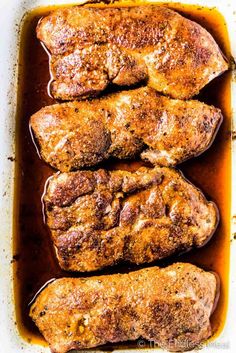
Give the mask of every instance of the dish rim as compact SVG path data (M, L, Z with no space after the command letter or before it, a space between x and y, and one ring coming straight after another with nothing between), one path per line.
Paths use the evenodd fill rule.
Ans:
M0 0L0 17L4 33L0 42L0 76L1 80L0 95L2 103L0 107L0 139L1 143L0 164L0 206L2 218L0 225L0 237L1 241L0 254L0 321L1 325L0 340L3 352L10 353L20 352L27 353L45 353L50 352L50 348L26 342L19 333L16 325L13 286L12 248L13 238L13 224L12 219L14 206L13 202L16 161L15 160L15 120L17 105L18 60L20 40L20 29L26 14L37 7L55 5L54 0ZM231 222L230 249L229 298L228 312L224 329L216 339L202 348L201 352L212 352L213 350L234 352L236 348L236 343L234 335L234 330L236 310L236 269L236 236L236 71L234 70L231 81L232 133L232 183L231 187L232 193ZM160 2L194 4L207 7L215 7L225 18L228 29L232 55L236 59L236 3L232 0L226 0L223 5L221 0L164 0ZM76 1L57 0L56 5L81 4L87 2L83 0ZM141 348L143 352L154 352L156 348L143 349L141 345L134 349L128 349L129 352L138 352ZM116 353L121 352L127 350L115 350ZM159 348L157 352L165 352ZM153 0L152 4L160 1Z

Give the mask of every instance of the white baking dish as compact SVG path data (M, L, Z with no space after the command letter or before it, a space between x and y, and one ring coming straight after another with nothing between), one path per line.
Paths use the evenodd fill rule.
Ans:
M0 143L0 206L1 214L0 225L0 257L0 353L40 353L49 352L49 348L27 342L19 335L16 324L13 290L12 249L13 235L13 203L15 162L14 164L15 148L15 123L17 96L18 55L21 21L27 11L39 6L65 4L71 4L73 1L59 0L0 0L0 22L1 26L0 49ZM234 138L232 156L232 214L230 276L229 305L226 323L223 332L213 341L202 347L202 352L209 352L220 351L235 352L236 346L236 243L234 236L236 232L236 142L235 138L236 124L236 71L232 76L231 88L232 92L232 105L233 125L232 129ZM236 57L236 2L232 0L181 0L180 3L195 4L210 7L216 7L224 17L227 24L230 40L232 56ZM138 343L136 351L142 349L142 342ZM141 351L153 351L157 348L149 348ZM77 5L86 1L76 1Z

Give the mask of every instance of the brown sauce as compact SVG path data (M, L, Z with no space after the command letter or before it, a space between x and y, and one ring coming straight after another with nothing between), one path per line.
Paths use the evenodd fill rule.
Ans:
M60 269L55 256L48 229L43 222L41 198L47 178L55 171L39 159L32 141L28 125L30 116L42 107L56 102L47 95L47 85L49 80L48 57L36 37L35 28L39 19L55 7L37 8L26 16L23 24L20 51L18 103L16 146L16 170L14 227L15 233L13 262L14 266L14 278L17 324L21 335L30 342L46 344L29 317L29 303L37 292L48 280L64 276L75 276L65 272ZM231 197L230 193L231 175L231 141L230 134L231 122L230 73L225 73L204 88L197 99L221 108L224 116L224 121L211 148L202 155L184 163L179 167L187 178L202 190L208 198L217 204L221 215L221 220L217 230L210 242L203 248L188 253L156 264L163 265L176 261L187 261L195 264L207 270L215 271L219 274L221 281L221 293L219 303L212 317L213 338L217 337L223 329L227 312L230 232L230 211ZM189 18L201 24L212 34L226 55L230 60L230 49L226 26L223 17L215 10L191 5L169 4L168 7L175 9ZM120 162L107 167L136 169L140 162L126 163ZM122 344L105 346L104 350L111 350L115 348L139 348L136 343ZM102 271L102 273L108 273L131 270L136 267L129 265L123 265L115 268ZM125 6L132 4L124 1ZM133 4L140 4L145 3L140 1ZM116 7L121 4L116 2Z

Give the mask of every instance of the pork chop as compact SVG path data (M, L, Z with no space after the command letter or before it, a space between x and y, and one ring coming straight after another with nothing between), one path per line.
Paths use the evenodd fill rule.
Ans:
M94 347L109 342L117 342L137 339L141 337L146 339L169 351L183 351L193 349L212 335L210 317L217 302L219 291L217 277L212 273L206 272L195 266L187 263L177 263L166 268L151 267L126 274L117 274L85 278L61 278L48 285L38 296L30 311L30 315L49 344L53 353L65 353L70 350Z
M182 174L173 169L164 167L149 168L143 167L135 172L97 170L99 171L82 171L58 174L53 175L48 182L44 199L47 223L51 231L52 238L57 251L57 256L61 267L66 270L75 271L93 271L125 261L137 264L147 263L190 250L192 248L203 246L210 238L215 231L218 221L218 213L215 204L208 201L198 189L183 178Z
M189 158L200 154L210 146L215 136L222 119L221 111L216 108L194 100L190 101L173 100L160 95L153 89L145 87L114 94L90 101L74 102L53 105L43 108L31 117L30 124L38 141L43 159L55 168L61 171L69 171L92 166L105 160L109 157L115 157L121 159L131 159L141 154L141 158L154 164L166 166L173 166Z
M174 98L187 99L195 95L211 80L226 70L228 66L218 46L212 36L198 24L185 18L176 12L165 7L154 6L91 8L87 7L75 6L56 10L39 21L37 28L37 36L50 53L50 68L52 77L51 88L52 95L57 99L68 100L96 95L106 89L109 84L115 84L121 86L129 86L141 82L146 82L158 91Z

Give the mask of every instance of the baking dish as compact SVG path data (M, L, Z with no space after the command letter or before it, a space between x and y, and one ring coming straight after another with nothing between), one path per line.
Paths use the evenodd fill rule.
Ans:
M23 352L49 352L48 347L33 343L22 338L18 331L15 315L15 305L13 289L13 255L12 246L13 242L14 190L17 162L15 155L16 123L18 79L19 69L18 65L21 28L26 13L39 6L43 6L63 4L71 4L71 1L47 1L43 0L27 1L0 1L2 32L0 44L1 62L0 74L1 80L0 94L1 98L1 125L0 134L1 147L0 162L1 178L0 182L1 188L0 203L1 215L0 234L1 238L0 277L0 296L1 300L0 315L1 328L0 333L0 352L8 353ZM225 350L233 352L236 347L234 340L234 332L236 328L236 305L234 299L236 292L236 285L235 281L236 275L236 247L234 238L236 234L236 155L235 136L236 122L236 76L233 72L231 82L231 104L233 125L232 130L233 141L232 146L232 206L231 210L232 220L230 249L229 300L228 311L225 325L223 330L217 338L203 345L202 351L211 352L217 350L221 352ZM222 2L218 1L193 1L187 0L180 3L195 4L200 6L215 7L224 16L228 29L232 55L236 58L236 5L231 1ZM124 348L129 351L138 349L154 351L156 347L151 344L147 345L145 341L139 340L135 349Z

